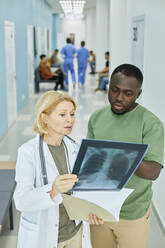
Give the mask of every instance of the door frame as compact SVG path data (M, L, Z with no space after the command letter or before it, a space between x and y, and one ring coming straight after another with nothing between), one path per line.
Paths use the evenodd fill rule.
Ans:
M141 15L132 17L131 24L131 60L133 63L133 58L132 60L133 54L133 41L132 43L133 39L133 27L135 23L142 22L143 20L144 24L144 28L143 32L145 35L145 23L146 19L145 14ZM143 38L143 64L141 69L142 69L143 72L144 64L144 41L145 37L143 35L144 40Z
M4 35L5 43L5 58L6 76L6 87L7 91L6 94L7 98L7 102L8 120L8 127L10 127L17 117L17 100L16 83L16 65L15 48L15 23L10 21L4 21L4 27L5 37ZM13 92L13 99L10 98L10 87L8 77L8 72L7 67L8 69L7 58L7 48L6 43L7 45L6 38L6 28L9 27L13 28L13 34L14 38L13 39L14 44L13 45L13 69L14 69L12 73L13 73ZM11 112L13 117L11 121L9 117L10 115L11 117ZM10 108L12 104L12 111ZM11 101L12 99L12 103L11 105Z
M27 47L28 55L27 57L28 61L27 65L28 63L28 78L29 92L29 96L32 96L34 93L34 27L32 25L28 25L27 28ZM29 56L29 46L31 46L32 51L31 56ZM30 32L32 36L30 36L31 38L31 40L29 40L29 32ZM31 45L28 43L31 42Z

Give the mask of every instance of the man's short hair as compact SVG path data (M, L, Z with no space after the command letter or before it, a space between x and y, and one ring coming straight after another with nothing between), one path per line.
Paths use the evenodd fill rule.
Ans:
M93 50L88 51L91 53L93 53Z
M85 41L81 41L81 46L84 47L85 45Z
M45 54L41 54L40 57L41 61L43 58L46 58L46 55Z
M58 52L60 50L56 49L55 48L54 52Z
M110 53L108 50L106 53L105 51L105 55L108 55L109 57Z
M67 38L66 41L66 43L71 43L71 39L69 38Z
M140 86L141 87L143 80L143 75L141 71L137 66L130 64L121 64L123 65L119 65L112 73L111 76L111 80L113 79L114 75L120 72L121 73L126 76L131 77L135 77L137 80Z

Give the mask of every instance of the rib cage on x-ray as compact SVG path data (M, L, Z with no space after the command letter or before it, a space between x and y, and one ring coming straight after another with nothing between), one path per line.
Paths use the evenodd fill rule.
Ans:
M86 187L90 184L91 186L95 188L99 187L99 185L103 185L107 184L107 188L110 185L115 187L113 188L116 188L118 184L119 185L121 181L125 176L128 172L128 171L135 160L138 153L137 151L105 148L96 149L95 147L88 147L82 164L78 176L80 180L77 184L77 186L82 184Z

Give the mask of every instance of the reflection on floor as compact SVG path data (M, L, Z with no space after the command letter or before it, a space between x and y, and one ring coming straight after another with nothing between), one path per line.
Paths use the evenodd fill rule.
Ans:
M69 93L75 100L77 104L76 118L76 122L71 136L78 142L86 136L87 128L87 124L89 117L92 112L108 103L107 97L107 93L99 92L95 93L94 90L97 86L97 82L94 75L87 75L86 86L79 88L77 84L75 89L73 89L72 85L70 86ZM34 117L33 113L34 111L34 106L38 98L38 96L47 91L52 89L50 84L41 84L41 90L40 94L32 96L28 103L24 108L22 112L18 117L16 121L8 131L4 138L0 143L0 160L16 160L17 152L17 148L23 143L34 136L35 134L32 129ZM13 231L9 231L8 216L6 216L6 223L3 231L0 237L0 248L16 248L19 218L19 214L14 208L14 224L15 226ZM162 232L159 226L156 218L152 212L151 224L148 248L154 248L156 247L161 248L165 248L165 237Z

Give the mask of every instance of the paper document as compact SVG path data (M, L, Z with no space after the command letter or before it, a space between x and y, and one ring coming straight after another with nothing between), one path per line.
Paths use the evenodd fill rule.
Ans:
M70 218L70 219L77 220L88 220L88 217L89 213L93 213L104 220L105 221L119 221L120 210L123 204L126 199L133 191L133 189L127 189L125 188L119 191L88 191L90 192L84 191L79 191L73 192L73 195L62 194L63 198L63 203Z

